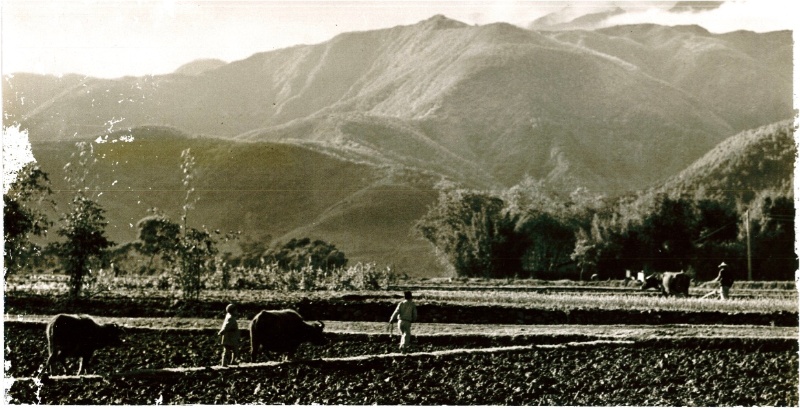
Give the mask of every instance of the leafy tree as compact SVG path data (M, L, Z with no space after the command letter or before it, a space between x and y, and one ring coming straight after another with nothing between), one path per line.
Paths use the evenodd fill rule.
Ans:
M276 263L281 269L288 270L299 270L308 267L317 270L328 271L346 266L347 260L344 253L336 248L336 246L321 240L316 240L312 241L308 238L292 239L288 243L271 248L264 253L263 258L266 263Z
M566 221L546 212L531 210L525 214L518 224L518 230L528 246L525 261L525 267L534 272L555 272L560 265L571 262L570 255L574 249L576 240L575 229Z
M584 280L585 273L591 274L597 272L597 267L600 257L600 247L592 241L588 233L584 230L579 230L576 234L576 242L570 257L578 266L580 270L579 280Z
M47 173L43 171L34 163L29 163L19 171L16 178L9 186L7 192L3 194L4 214L3 232L4 238L4 264L6 271L12 273L26 265L29 255L38 251L38 247L30 241L30 236L44 236L52 223L47 217L43 210L37 206L46 202L54 206L52 200L46 201L46 197L52 193Z
M203 275L208 270L207 265L213 258L217 254L216 241L207 230L200 230L193 228L186 228L180 238L179 244L177 248L178 273L178 283L182 292L184 299L193 300L199 299L200 293L204 286L203 279Z
M70 291L69 297L74 300L80 298L82 288L85 279L91 272L91 263L92 259L102 256L104 250L114 245L106 238L104 230L107 224L104 217L104 211L95 201L78 194L71 203L71 211L61 218L62 225L57 232L67 240L57 246L58 252L65 270L70 275L69 286Z
M137 222L137 237L139 250L146 255L150 255L146 271L150 271L155 256L160 255L165 258L169 263L174 256L180 242L181 226L171 221L165 216L154 210L154 214L143 218Z
M239 265L250 268L259 266L263 264L263 257L269 248L269 244L272 240L271 235L265 234L256 239L246 236L239 242L239 246L242 251L241 256L238 257Z
M717 266L722 260L731 265L731 269L736 270L738 266L737 261L746 255L745 241L739 239L739 229L741 225L742 217L734 206L723 200L697 199L694 204L698 218L697 225L694 229L695 237L693 241L692 259L691 263L697 280L712 280L717 274L718 270Z
M620 198L615 205L595 213L589 229L582 227L578 230L576 245L571 256L582 269L611 276L621 275L626 269L652 271L691 269L696 273L698 279L702 277L710 279L716 274L716 266L721 260L734 261L743 257L742 241L737 238L740 216L728 202L721 200L701 199L684 197L674 198L662 195L644 195L638 199Z
M502 199L485 194L456 190L440 193L439 199L415 225L416 232L433 245L437 252L455 271L456 275L464 277L505 277L515 275L521 271L521 254L515 240L519 239L514 235L517 218L504 210L504 203Z
M685 269L692 255L692 242L695 237L693 230L697 222L691 202L683 198L673 199L665 195L659 195L655 199L651 209L645 215L637 231L639 240L643 242L646 252L647 259L646 264L656 271L675 270Z
M621 215L619 209L606 208L594 214L588 227L579 227L576 232L576 244L570 257L575 261L580 269L580 279L584 281L587 275L597 273L606 276L613 276L613 272L621 271L641 263L633 245L639 242L631 238L631 234L636 235L629 228L629 221Z
M209 271L218 252L216 245L218 240L205 228L201 230L188 226L188 211L193 208L198 198L194 194L195 190L193 185L196 169L196 161L189 149L184 149L181 154L182 161L181 168L183 175L183 186L186 191L182 208L180 231L174 248L174 255L176 278L184 299L195 300L199 298L201 290L204 288L203 275ZM158 224L170 231L175 228L170 221L166 220ZM232 238L235 234L229 234L226 239Z
M792 198L765 192L754 200L751 206L751 225L750 234L753 270L754 279L790 280L794 278L795 273L798 268L798 260L795 251L795 206ZM746 230L740 229L741 240L745 241Z
M77 155L73 154L73 161L65 165L66 174L65 179L77 192L70 205L70 210L61 217L61 226L57 231L59 235L64 237L67 241L55 245L65 271L70 275L69 286L69 298L75 300L81 297L81 291L86 277L91 274L91 262L102 257L105 250L115 244L105 237L105 228L107 224L104 215L104 211L96 201L89 196L91 191L98 197L100 193L98 189L91 189L87 186L87 182L91 168L96 162L93 153L93 148L90 143L80 142L76 144L78 150Z

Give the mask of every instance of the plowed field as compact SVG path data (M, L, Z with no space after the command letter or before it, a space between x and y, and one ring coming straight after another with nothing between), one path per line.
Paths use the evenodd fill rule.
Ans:
M125 348L98 350L93 371L105 377L58 377L36 379L47 356L43 320L18 321L5 318L6 377L17 378L5 396L8 402L31 404L274 404L565 405L696 406L798 406L797 327L639 326L516 326L419 324L414 353L406 356L392 353L397 349L382 323L328 323L330 343L322 347L303 345L292 361L280 362L277 356L258 358L263 364L217 368L220 352L215 335L217 320L187 319L175 326L149 319L117 319L128 326ZM629 342L588 344L574 343L600 339ZM491 348L517 346L504 351ZM247 346L240 351L247 358Z

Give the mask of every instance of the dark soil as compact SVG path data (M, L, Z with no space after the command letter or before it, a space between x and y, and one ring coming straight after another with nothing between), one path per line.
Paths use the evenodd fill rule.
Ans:
M12 403L71 404L250 404L448 405L663 406L798 406L798 365L796 351L746 352L735 349L716 349L611 347L602 349L576 348L437 356L386 357L350 362L299 361L266 368L248 368L180 374L168 379L130 377L101 380L45 380L40 389L31 381L17 381L8 392Z
M7 400L14 404L234 404L335 404L484 405L677 406L798 406L798 341L745 339L669 339L646 341L624 347L592 346L491 353L480 352L441 356L378 357L346 362L325 362L312 359L323 357L343 357L394 352L396 342L386 335L332 334L328 346L302 345L293 360L272 367L215 369L179 373L167 378L110 375L104 379L42 380L42 386L30 379L16 381L7 393ZM218 364L220 350L214 330L180 330L128 329L125 347L98 350L92 373L105 374L142 369L209 366ZM20 377L37 375L47 356L43 324L6 322L5 329L7 376ZM416 337L415 351L433 351L459 348L562 343L587 338L541 336L499 337L476 335ZM259 361L280 359L264 356ZM247 354L247 347L243 346L240 353Z
M536 405L625 406L798 406L798 345L796 340L687 338L638 341L632 346L592 346L510 352L477 352L438 356L377 357L345 362L320 361L316 358L350 357L395 352L397 340L383 334L329 334L329 344L322 346L302 345L292 361L269 367L210 369L220 362L221 351L215 329L156 329L128 328L124 347L100 349L95 355L91 373L108 375L105 379L91 378L62 380L45 378L17 380L6 393L6 400L14 404L228 404L241 403L282 404ZM798 315L785 312L758 314L740 313L601 310L549 310L499 306L464 306L445 304L420 305L420 315L445 323L532 324L718 324L798 326ZM74 304L38 296L6 295L4 309L6 314L32 314L81 313L107 317L188 317L221 319L225 301L177 303L167 299L98 298ZM308 320L325 320L386 322L394 305L388 301L343 298L326 300L301 299L288 304L240 304L241 317L251 317L262 309L294 307ZM39 376L48 355L43 323L6 322L4 328L6 377L23 378ZM415 337L414 351L429 352L453 349L550 344L589 340L588 336L527 335L523 336L449 335ZM196 367L208 369L190 372L177 372L168 378L121 375L133 370ZM55 374L76 373L77 363L73 360L66 369L57 368ZM243 345L238 353L245 362L249 361L249 346ZM258 361L282 360L276 355L264 355ZM246 344L250 336L243 329L243 340Z
M102 349L97 351L92 361L92 372L100 374L117 373L140 369L152 369L186 367L200 367L218 365L221 358L221 348L215 329L152 329L132 328L126 330L124 347ZM39 375L47 359L47 346L45 334L45 324L36 323L6 322L4 330L6 349L5 359L7 364L6 375L13 377L30 377ZM397 351L398 336L391 340L389 335L351 334L328 334L329 343L324 346L302 344L292 359L299 360L326 357L344 357L390 353ZM520 336L445 335L441 336L415 336L415 351L431 351L462 348L476 348L539 344L549 344L589 340L589 337L536 335ZM241 329L242 343L238 353L243 362L250 362L249 331ZM277 354L262 353L256 361L284 360ZM77 373L77 358L68 362L69 374ZM67 374L60 366L56 366L55 374Z

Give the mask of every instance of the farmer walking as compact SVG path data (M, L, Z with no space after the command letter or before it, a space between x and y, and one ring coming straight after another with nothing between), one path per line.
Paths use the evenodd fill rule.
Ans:
M732 286L734 282L733 276L730 271L726 269L727 265L724 261L719 266L719 271L718 275L714 280L714 282L718 282L720 287L719 290L720 299L725 300L729 298L729 291Z
M402 353L406 353L410 346L411 342L411 324L417 320L417 308L415 304L412 300L412 295L410 291L405 291L404 296L405 300L399 303L393 313L389 321L390 325L396 320L399 319L398 324L398 328L401 335L400 344L400 349Z
M226 305L226 314L221 328L218 333L221 337L221 344L223 347L222 360L221 364L224 368L229 365L234 365L236 360L236 351L239 345L240 334L237 323L238 315L237 307L233 304Z

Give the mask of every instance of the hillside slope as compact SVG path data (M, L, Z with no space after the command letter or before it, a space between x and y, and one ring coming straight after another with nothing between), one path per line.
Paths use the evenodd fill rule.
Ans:
M699 195L701 197L733 202L741 199L745 204L753 199L759 191L774 191L792 195L793 189L793 177L797 155L793 123L785 121L742 132L728 138L686 169L656 187L654 191L675 194Z
M190 137L177 130L165 127L141 127L130 132L113 134L103 143L93 145L98 164L92 169L98 178L91 183L103 194L97 198L107 212L108 232L112 240L123 243L135 240L135 223L148 214L148 209L157 208L177 222L185 192L181 185L180 152L188 147L197 160L195 185L198 201L188 217L191 226L240 232L250 238L272 237L273 243L305 237L331 242L344 251L352 263L369 262L391 265L414 276L437 276L444 272L428 243L417 238L412 231L413 225L437 199L441 174L404 167L396 163L377 161L369 153L357 159L348 151L346 157L313 141L249 142L203 137ZM760 190L791 191L796 151L791 123L783 122L740 133L728 138L685 170L663 182L641 197L663 192L732 201L749 200ZM33 144L35 156L52 181L57 203L65 207L73 193L63 180L63 166L76 151L73 142L49 142ZM60 239L52 235L48 241Z
M134 240L136 222L155 206L177 220L183 196L179 163L181 150L189 147L198 159L197 204L189 217L191 225L242 231L254 239L267 235L279 241L307 236L332 242L354 261L390 263L419 277L441 273L428 244L411 235L411 226L437 198L437 185L489 190L508 188L530 177L551 189L572 192L579 186L608 196L659 186L661 190L745 197L765 187L790 187L795 149L786 124L745 132L792 117L792 40L789 32L712 34L696 26L667 27L651 25L620 26L597 30L536 32L505 24L470 26L438 15L413 25L339 35L328 42L261 53L230 63L211 61L190 63L174 74L106 80L74 75L58 77L19 73L3 77L4 125L18 123L29 132L37 160L50 175L60 204L68 203L71 194L63 182L63 167L75 150L74 141L108 137L95 147L101 161L95 168L112 239L120 243Z
M684 168L732 133L792 117L791 35L783 32L762 34L741 32L716 35L694 27L626 26L594 31L536 32L501 23L473 27L438 15L414 25L339 35L328 42L267 52L190 75L178 74L107 80L69 76L61 79L24 74L7 77L3 93L6 115L4 124L19 122L34 141L83 138L145 125L167 125L195 134L263 140L314 141L343 153L355 145L415 168L438 167L450 177L465 176L460 182L473 187L508 187L529 175L563 190L579 185L601 192L641 189Z
M189 148L196 159L196 178L193 182L198 200L188 215L189 226L240 232L252 238L269 236L279 241L304 237L323 240L335 244L353 262L377 262L419 275L435 275L441 269L436 263L427 243L414 237L410 228L438 195L432 186L437 180L429 175L396 168L346 161L292 144L254 143L203 137L190 137L174 129L163 127L142 127L127 133L112 134L106 143L94 144L95 157L99 160L91 172L99 177L90 184L102 193L97 199L106 212L109 237L117 243L125 243L136 239L136 223L154 207L166 213L173 221L179 221L185 192L180 169L181 151ZM33 143L33 150L39 164L50 176L55 193L54 198L63 209L74 193L64 181L62 168L76 150L72 142ZM125 142L118 138L124 135L134 140ZM47 241L60 240L53 234Z
M788 31L761 33L742 31L720 34L713 34L698 26L667 27L649 24L612 27L594 31L572 31L553 34L554 38L619 58L635 65L648 74L660 79L691 95L731 126L736 132L790 118L787 108L792 106L792 33ZM746 101L759 101L757 108Z

